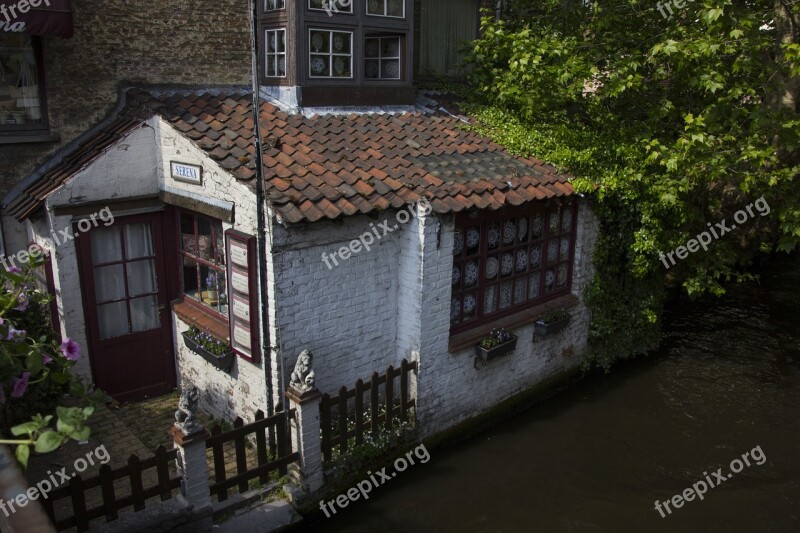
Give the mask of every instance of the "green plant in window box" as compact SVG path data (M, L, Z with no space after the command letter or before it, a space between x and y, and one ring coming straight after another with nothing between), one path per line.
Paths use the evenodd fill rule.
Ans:
M485 362L494 358L506 355L514 351L517 343L518 337L510 332L505 328L491 330L488 336L484 337L475 347L477 356Z
M556 333L564 329L569 322L570 318L570 314L565 309L558 309L549 311L543 315L541 319L537 320L534 325L535 331L535 335L541 337Z
M225 371L230 371L234 361L234 354L228 342L217 338L209 332L201 330L195 326L191 326L188 331L182 333L186 345L190 350L199 355L216 367Z

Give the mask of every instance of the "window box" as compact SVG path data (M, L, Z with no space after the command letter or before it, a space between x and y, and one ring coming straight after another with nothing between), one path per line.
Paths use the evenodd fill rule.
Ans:
M566 311L557 311L547 314L541 319L537 320L534 324L535 336L542 337L560 332L562 330L568 325L571 317Z
M494 330L491 334L475 346L477 357L483 361L484 363L490 360L510 354L515 350L517 344L518 338L516 335L511 334L504 330ZM483 347L484 341L491 339L496 341L497 337L501 332L507 336L510 336L510 339L490 347Z
M231 350L224 354L219 356L212 353L201 346L190 336L188 332L182 332L185 344L191 351L201 356L207 361L217 368L226 372L230 372L235 358L235 353Z

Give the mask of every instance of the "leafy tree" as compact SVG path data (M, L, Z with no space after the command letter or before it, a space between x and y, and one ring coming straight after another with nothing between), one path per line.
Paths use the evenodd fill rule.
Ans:
M608 368L615 359L646 351L656 345L665 286L681 286L689 295L724 294L723 282L752 279L744 268L758 252L794 251L800 242L800 187L798 183L800 129L796 104L800 87L800 3L783 0L687 0L680 9L670 2L627 0L588 2L552 0L508 1L501 21L487 15L482 22L482 36L472 46L470 60L476 65L471 78L477 95L469 110L480 120L477 128L518 153L539 157L575 175L575 188L591 197L602 229L595 261L598 270L587 299L593 310L591 362ZM708 246L667 267L658 254L672 251L723 219L731 226L734 213L762 197L770 213L756 214Z

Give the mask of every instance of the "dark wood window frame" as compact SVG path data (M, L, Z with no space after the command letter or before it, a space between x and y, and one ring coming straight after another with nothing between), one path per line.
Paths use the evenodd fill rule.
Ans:
M221 312L198 299L184 292L185 285L183 258L189 258L197 263L196 272L198 288L202 294L202 281L200 277L200 265L203 265L220 274L227 283L228 279L228 261L226 260L224 265L220 266L184 250L183 245L181 221L181 215L193 216L195 243L195 250L199 250L198 237L198 218L207 219L211 223L212 231L212 247L215 252L217 244L215 223L220 223L222 247L221 253L223 258L225 257L224 230L221 226L222 221L190 210L177 208L176 213L176 219L177 241L176 245L179 276L179 292L183 301L205 314L218 320L228 323L228 313Z
M264 28L265 43L264 66L265 77L269 79L278 79L282 80L287 78L289 63L289 55L287 31L285 27ZM271 33L276 33L276 38L275 42L276 46L273 51L269 51L269 41ZM278 60L282 55L284 62L284 75L278 75ZM269 65L270 61L274 61L274 75L269 75ZM283 51L279 51L280 47L277 43L282 43ZM279 40L277 36L283 33L283 39Z
M379 32L365 32L363 39L364 43L362 47L363 53L361 58L362 64L359 66L364 70L364 84L377 84L396 83L405 81L407 77L406 61L407 57L406 51L407 41L406 34L399 33ZM383 58L381 51L378 57L367 57L367 40L376 39L380 42L385 39L398 39L398 58ZM371 60L378 60L379 73L382 73L383 60L396 60L398 61L399 67L399 78L385 78L381 77L373 78L367 77L367 62Z
M357 0L351 0L350 4L346 6L342 4L339 0L321 0L323 5L327 1L331 4L335 4L335 10L331 7L331 16L340 15L352 15L355 13L355 9L354 5ZM314 13L324 13L328 16L328 12L323 7L319 8L312 7L311 4L312 0L306 0L305 6L308 11ZM349 7L349 11L345 9Z
M493 212L477 212L456 215L455 232L462 234L463 246L461 254L456 254L457 246L454 242L453 266L451 304L451 336L511 315L571 293L577 220L577 201L540 203L520 208L511 208ZM510 306L500 309L501 287L510 281ZM513 219L515 235L510 243L504 243L504 225ZM467 241L467 232L476 228L480 234L478 246L469 247ZM489 229L491 225L496 233L498 226L500 232L498 246L489 248ZM477 267L477 280L467 285L467 266L470 262ZM533 235L534 220L538 215L542 215L543 227L539 238ZM532 273L538 273L538 293L535 297L529 294ZM512 259L510 275L503 275L503 257L510 253ZM487 277L487 262L491 256L496 262L496 274ZM523 218L528 222L524 240L519 240L519 221ZM518 283L524 287L522 302L514 303L516 295L515 291ZM467 296L475 299L467 305L473 305L474 312L463 313L464 303ZM525 250L525 266L522 270L518 268L518 252ZM551 229L550 220L552 213L558 213L558 230ZM559 268L566 266L566 278L562 286L558 281ZM539 266L533 266L532 254L535 248L539 250ZM556 242L555 260L548 258L548 248ZM493 298L492 311L486 311L485 303L487 295ZM546 279L549 272L553 274L552 289L546 290ZM561 248L564 237L569 239L568 250ZM458 320L453 319L458 300ZM474 267L470 267L471 276L475 275ZM494 287L492 292L487 291L490 287Z
M271 13L287 9L286 8L286 0L267 0L263 0L263 9L265 13ZM276 7L268 7L271 1L275 3ZM280 3L280 7L277 7L279 5Z
M365 0L364 4L364 8L366 16L371 17L376 17L392 19L405 19L407 13L406 4L405 0L401 2L403 6L403 14L404 15L400 16L385 14L369 13L369 0ZM383 9L384 13L388 13L388 0L376 0L383 4Z
M4 122L4 117L0 117L0 143L6 142L24 142L47 141L55 140L51 134L49 119L46 84L44 73L44 65L41 38L36 36L31 36L31 43L33 48L36 65L37 81L39 92L39 98L42 120L40 124L34 126L18 125L6 125Z
M316 81L322 80L329 81L344 81L351 82L356 79L355 65L356 48L355 40L357 37L357 32L351 29L324 27L310 27L306 33L307 38L306 43L308 47L305 59L308 68L307 73L308 79ZM312 75L312 56L326 56L328 59L328 65L329 75L325 76L317 75ZM349 53L333 52L333 33L348 34L350 39ZM350 62L350 76L333 76L334 60L337 57L348 57ZM312 43L314 32L324 33L328 32L328 52L314 51Z

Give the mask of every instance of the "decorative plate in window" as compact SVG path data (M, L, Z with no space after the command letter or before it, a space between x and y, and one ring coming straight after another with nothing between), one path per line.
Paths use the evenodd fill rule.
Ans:
M383 39L382 44L383 44L382 55L384 57L399 57L399 39Z
M517 280L519 281L515 284L514 293L514 303L517 304L524 302L525 298L525 286L522 282L522 280Z
M333 42L334 52L340 52L344 51L344 38L340 35L335 35L333 39Z
M476 304L476 298L472 295L466 295L464 298L463 307L463 311L465 315L471 313L475 310Z
M529 299L533 299L539 297L540 283L540 273L537 271L532 274L529 279L529 286L528 295Z
M383 12L382 6L381 4L382 0L369 0L368 5L368 9L369 13L376 14L382 14Z
M466 242L467 248L473 248L479 245L480 237L480 231L476 228L471 228L467 230Z
M548 263L553 263L557 260L558 254L558 245L559 247L558 241L554 240L550 240L548 243L547 255L547 259Z
M454 266L452 270L452 284L455 285L460 281L461 277L460 269L459 268Z
M531 250L531 264L534 268L539 266L541 262L542 250L542 245L535 245Z
M484 313L487 314L496 311L496 293L497 285L492 285L487 287L484 295Z
M546 272L545 281L545 286L546 290L548 290L552 289L554 281L555 281L555 275L553 271L554 270L549 270Z
M311 65L312 74L319 75L323 74L326 68L326 61L322 58L317 57L312 60Z
M383 77L390 79L398 79L400 76L400 66L398 60L386 60L383 65Z
M527 267L528 259L527 251L524 249L519 249L516 253L516 268L518 272L524 271Z
M570 241L569 237L562 237L560 244L560 255L562 260L567 258L569 254L570 245Z
M567 278L567 265L560 265L558 269L557 276L557 286L561 287L565 285Z
M533 218L532 225L532 232L535 237L541 237L542 233L543 225L543 218L542 214L538 214Z
M454 232L454 242L453 255L459 255L462 253L464 246L464 235L459 231Z
M549 225L549 229L551 237L554 233L558 233L559 227L560 226L559 213L558 212L554 212L550 214Z
M501 270L502 275L506 276L511 274L513 272L514 264L514 259L512 253L508 252L504 253L502 257Z
M336 76L342 76L345 74L346 64L346 60L341 57L335 57L333 62L334 68L334 72Z
M367 78L374 79L379 77L379 60L375 59L367 59L365 66L365 75Z
M469 286L473 285L477 282L478 278L478 265L476 261L471 261L465 264L465 269L464 280L466 285Z
M497 275L499 267L499 263L496 256L492 256L487 259L486 266L486 277L490 279L494 278Z
M510 306L512 302L512 285L510 281L501 284L500 293L500 301L499 306L501 310Z
M460 315L461 309L461 304L459 298L452 298L451 303L451 321L457 321Z
M368 39L366 42L365 52L365 56L368 57L375 58L379 57L380 47L380 43L378 39Z
M521 242L526 240L527 232L527 219L523 218L518 221L518 238Z
M315 52L320 52L324 44L324 38L322 33L317 32L312 35L312 47Z
M278 75L283 77L286 73L285 66L285 57L282 56L278 58Z
M503 240L504 244L510 244L514 242L516 231L515 224L511 221L507 221L504 223L503 236Z
M499 245L500 241L500 226L494 223L488 225L487 237L489 248L495 248Z
M388 0L388 15L396 17L403 17L403 0Z

